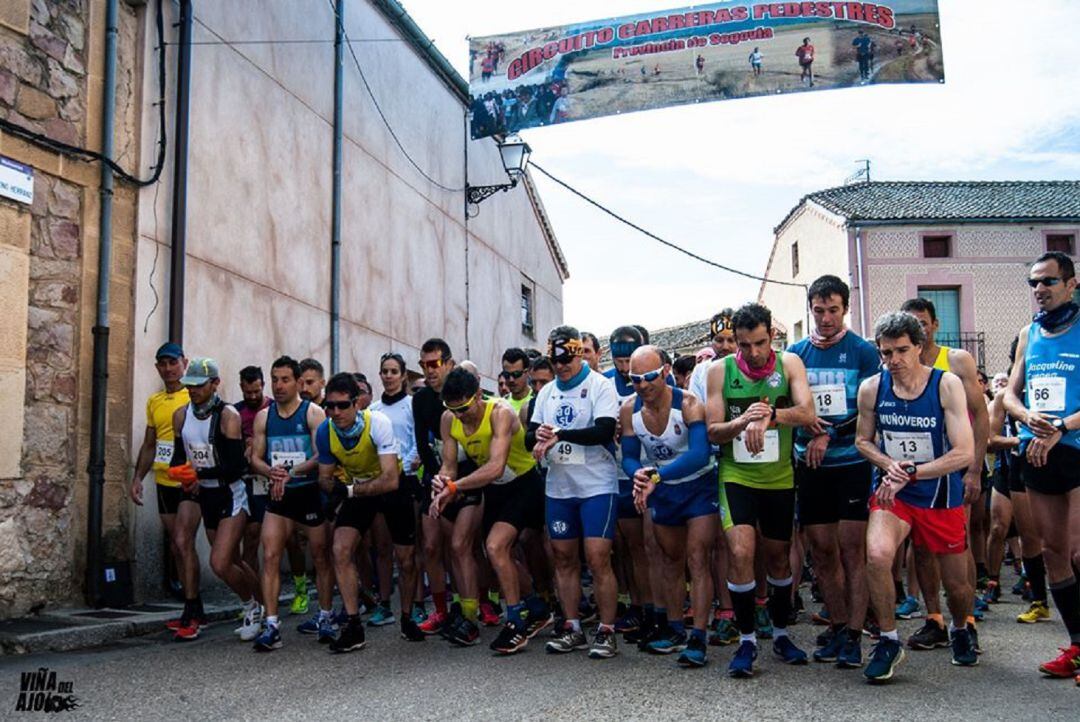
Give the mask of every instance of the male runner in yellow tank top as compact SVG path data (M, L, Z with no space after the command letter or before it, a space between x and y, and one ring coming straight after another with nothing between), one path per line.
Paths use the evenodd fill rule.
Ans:
M918 318L926 334L926 341L920 359L923 365L951 372L960 378L964 388L968 411L975 439L975 452L972 464L964 474L964 503L968 505L969 521L972 508L981 500L983 461L989 437L989 416L977 376L977 366L971 354L963 349L944 347L937 344L934 338L939 326L933 302L923 298L914 298L905 302L900 309ZM908 646L913 649L922 650L949 646L949 636L944 623L940 598L941 576L936 557L915 545L914 556L918 582L923 593L927 620L924 627L908 638ZM967 550L970 582L974 590L976 581L976 566L970 543ZM974 630L975 617L968 620L969 629ZM985 549L985 538L982 542Z
M544 521L544 483L536 469L536 462L524 444L525 430L513 408L501 399L482 399L478 379L464 369L456 369L448 375L440 394L446 410L441 419L444 448L442 468L432 482L436 492L429 513L435 518L460 490L483 489L484 497L483 523L486 551L507 602L507 624L489 647L499 654L511 654L520 650L550 619L550 611L521 583L530 576L520 573L511 551L524 529L541 529ZM460 445L478 469L457 479L457 449ZM525 621L526 606L530 624ZM539 616L543 624L534 623Z

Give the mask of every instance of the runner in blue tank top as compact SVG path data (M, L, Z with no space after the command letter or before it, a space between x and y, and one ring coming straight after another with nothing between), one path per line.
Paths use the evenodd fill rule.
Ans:
M795 471L799 523L808 538L816 577L825 600L831 626L825 643L812 654L816 662L835 662L841 669L862 667L861 638L868 600L865 572L865 542L872 469L855 448L858 390L860 383L878 372L880 362L874 346L848 329L843 320L848 311L850 290L837 276L826 275L815 280L808 289L807 298L814 324L811 334L787 349L804 360L817 418L812 426L796 428L794 437Z
M870 682L888 681L904 655L894 621L895 595L891 568L898 548L910 534L914 544L936 555L953 622L950 631L953 665L972 666L978 662L973 633L966 623L974 603L974 588L968 578L962 470L970 466L974 452L973 432L967 418L964 386L956 375L923 365L919 359L926 336L918 320L911 313L888 313L876 323L875 336L885 370L865 381L859 388L856 444L860 453L878 469L876 489L871 501L867 535L867 565L871 600L881 628L881 638L864 673Z
M1073 259L1060 252L1049 252L1038 258L1030 269L1028 281L1039 309L1031 324L1020 331L1017 358L1024 361L1014 365L1005 397L1006 411L1020 422L1021 453L1018 458L1035 525L1043 539L1043 552L1050 589L1069 636L1070 644L1057 659L1040 665L1040 672L1055 677L1075 677L1080 685L1080 587L1073 563L1080 551L1074 546L1080 517L1080 339L1080 307L1072 300L1077 288Z

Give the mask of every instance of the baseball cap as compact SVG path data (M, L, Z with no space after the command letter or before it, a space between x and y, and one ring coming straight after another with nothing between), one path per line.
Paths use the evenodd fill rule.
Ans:
M206 357L193 358L189 361L185 375L180 380L181 384L187 386L199 386L214 378L219 378L219 368L217 363L214 359Z
M183 357L184 353L182 348L179 344L172 342L168 342L160 346L155 355L155 359L166 358L171 358L178 359Z

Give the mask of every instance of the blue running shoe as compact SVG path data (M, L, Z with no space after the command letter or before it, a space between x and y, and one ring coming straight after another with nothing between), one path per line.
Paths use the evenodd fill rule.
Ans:
M328 644L334 641L339 630L339 625L333 617L326 616L318 620L317 638L319 643Z
M897 666L905 658L905 653L898 640L889 639L883 636L873 648L869 663L864 672L867 679L870 683L880 683L891 679Z
M808 660L806 653L795 645L787 635L776 637L773 644L773 650L774 654L785 663L791 665L799 665L806 664Z
M755 628L757 639L771 639L773 636L773 624L768 612L766 605L755 605Z
M669 654L677 652L681 652L686 649L687 643L685 633L679 633L669 628L664 629L663 633L656 639L647 644L646 651L655 654Z
M678 664L685 667L702 667L706 665L707 661L707 648L705 642L698 637L691 636L684 649L677 660Z
M826 643L815 650L812 655L815 662L836 662L846 642L847 638L846 629L841 629L838 633L834 633L827 637Z
M757 646L753 642L747 641L742 641L729 664L728 672L729 676L737 678L749 678L753 676L754 672L754 665L757 655Z
M410 618L414 624L419 625L425 621L428 617L426 610L422 604L414 603Z
M919 601L914 597L909 595L896 606L895 615L896 619L904 619L904 620L916 618L922 616Z
M982 596L976 596L974 599L974 607L976 611L980 612L984 612L989 611L989 602Z
M268 652L282 648L282 639L277 625L265 624L261 633L254 642L254 650L258 652Z
M313 635L318 633L319 627L319 619L320 615L317 611L311 618L302 623L297 626L297 631L302 634L306 634Z
M958 666L976 666L978 663L978 655L968 627L951 632L952 664Z
M367 626L374 627L383 626L393 624L397 621L388 602L383 602L378 605L367 622Z
M839 654L836 659L836 666L840 668L859 668L863 666L863 660L861 646L861 635L853 638L849 637L845 642Z

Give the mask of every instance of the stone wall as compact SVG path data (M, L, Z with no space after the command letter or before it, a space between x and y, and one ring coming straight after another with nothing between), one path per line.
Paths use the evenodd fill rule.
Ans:
M0 133L0 153L34 168L34 202L30 207L0 199L0 252L26 263L20 273L17 261L4 264L5 316L22 319L22 336L0 329L0 406L20 413L18 427L0 414L6 433L21 428L17 465L3 466L0 475L0 618L76 601L81 597L85 550L86 458L88 444L92 339L96 297L100 166L48 151ZM59 141L95 150L100 148L104 3L85 0L1 0L0 5L0 117ZM127 505L118 503L125 475L130 419L130 336L132 254L134 247L135 192L119 183L115 196L112 283L110 374L105 528L107 558L128 558ZM129 169L139 153L135 130L139 65L135 62L139 38L136 10L121 2L119 43L117 161Z

